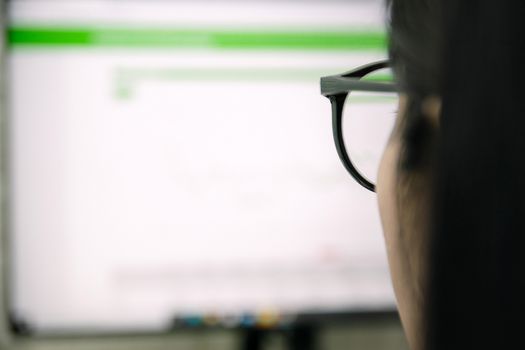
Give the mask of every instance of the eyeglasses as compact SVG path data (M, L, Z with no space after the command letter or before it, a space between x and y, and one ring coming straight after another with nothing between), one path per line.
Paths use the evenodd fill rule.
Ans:
M386 73L390 66L387 60L366 65L345 73L321 78L321 94L331 100L332 110L332 122L333 136L338 155L345 168L358 183L369 190L375 192L375 178L379 165L379 160L395 120L395 112L398 100L397 87L393 82L391 73Z

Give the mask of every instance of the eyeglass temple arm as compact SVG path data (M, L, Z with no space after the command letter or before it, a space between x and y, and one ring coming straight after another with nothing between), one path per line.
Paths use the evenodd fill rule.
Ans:
M321 77L321 94L326 97L328 97L349 91L376 92L390 92L394 93L398 91L396 85L392 83L386 83L367 81L357 80L357 78L352 78L356 80L349 79L348 77L337 76Z
M351 90L375 92L397 92L397 88L395 84L369 81L362 81L361 79L365 76L377 70L387 68L391 65L388 60L384 60L378 62L372 63L344 73L320 78L321 92L323 96L327 97Z
M381 69L388 68L390 67L390 62L387 60L377 61L379 62L370 63L365 65L344 73L340 74L340 76L352 78L362 78L362 77L371 73L374 71Z

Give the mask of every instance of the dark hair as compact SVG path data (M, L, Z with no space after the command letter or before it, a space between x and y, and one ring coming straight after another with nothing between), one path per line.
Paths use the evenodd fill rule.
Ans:
M400 128L404 142L400 165L407 170L414 170L420 167L428 155L433 132L428 120L422 117L421 106L423 99L431 95L441 95L443 81L442 76L442 58L443 50L442 13L441 2L434 0L408 0L402 1L386 0L388 17L387 27L389 34L389 56L395 76L396 82L400 89L410 96L406 115Z
M390 15L389 36L389 50L399 84L416 101L431 93L438 93L443 101L436 155L433 159L432 211L429 231L431 235L425 317L427 326L426 349L491 349L510 348L522 342L522 326L525 322L525 111L525 70L521 67L525 61L525 27L521 24L525 14L525 2L508 0L489 1L427 0L386 0ZM418 149L424 141L413 143L411 139L424 134L424 128L418 127L420 116L417 108L409 109L403 131L406 152L420 154L411 160L408 156L409 171L418 171L418 160L428 155Z

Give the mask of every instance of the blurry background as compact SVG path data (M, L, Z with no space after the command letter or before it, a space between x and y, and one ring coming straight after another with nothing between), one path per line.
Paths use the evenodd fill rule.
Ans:
M7 266L3 282L11 330L18 333L15 343L22 348L143 349L228 349L241 347L247 329L275 329L264 342L265 348L282 349L297 323L320 330L314 341L322 348L404 349L405 345L395 309L374 195L357 185L340 165L331 136L330 103L319 94L319 76L339 73L386 56L381 1L311 1L28 0L4 2L7 22L7 51L2 58L6 68L3 141L4 153L3 191L8 195L3 222L6 238L2 257ZM371 124L363 117L361 139L375 143L356 155L361 163L375 165L379 158L378 143L388 131L390 123ZM373 110L369 98L358 102L361 115Z

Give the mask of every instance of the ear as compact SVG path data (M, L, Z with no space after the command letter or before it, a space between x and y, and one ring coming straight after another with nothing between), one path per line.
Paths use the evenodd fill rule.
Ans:
M433 95L426 98L425 99L422 104L422 113L430 120L432 124L435 128L439 128L440 122L441 109L442 101L440 96Z

